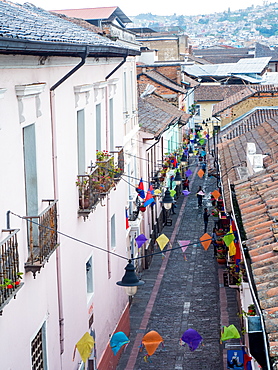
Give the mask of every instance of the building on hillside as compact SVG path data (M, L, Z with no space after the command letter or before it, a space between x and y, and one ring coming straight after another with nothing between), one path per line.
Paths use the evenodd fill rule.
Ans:
M157 50L158 61L162 62L173 61L184 61L185 56L188 52L188 36L183 33L179 34L175 34L170 32L163 32L165 33L157 32L153 31L155 30L144 28L130 28L128 29L136 34L136 40L141 43L142 47L147 48L151 50Z
M126 28L127 24L132 22L123 12L119 7L115 6L111 7L86 8L76 9L72 9L52 10L52 12L61 15L61 14L72 18L82 19L91 24L101 29L106 37L108 37L114 41L120 43L125 44L130 47L135 48L139 48L139 44L135 38L135 34Z
M0 1L1 20L0 45L1 168L3 180L0 185L2 195L0 216L1 232L0 265L0 342L1 369L60 369L75 370L81 368L81 358L78 352L72 357L76 343L87 333L94 337L96 345L87 364L90 369L115 369L118 357L113 355L109 343L111 333L120 329L128 334L129 326L129 304L127 294L115 284L122 278L130 253L130 237L126 222L126 208L129 202L128 195L129 173L136 177L138 163L128 158L126 153L138 158L138 126L135 59L139 50L121 45L28 3L23 5ZM17 346L17 356L11 356L11 346L18 331L21 345Z
M253 85L251 86L246 86L246 88L224 100L218 103L213 106L212 116L218 118L221 122L221 127L224 127L229 124L236 119L238 119L249 112L254 108L259 107L274 107L278 106L278 87L273 85Z
M217 146L218 150L219 176L225 207L225 211L231 214L237 225L238 239L241 245L240 280L233 288L239 289L240 313L243 330L243 346L252 357L252 369L264 368L269 369L277 369L277 335L278 331L277 322L277 275L276 270L277 254L277 191L278 187L277 174L277 161L278 151L277 147L278 131L278 107L255 107L244 116L222 129L218 135L219 144ZM236 260L229 256L227 261L228 281Z
M220 126L220 121L212 115L214 105L226 99L230 96L245 89L245 86L241 85L231 85L209 84L200 84L196 86L194 93L194 101L196 105L196 109L197 113L195 117L195 124L206 126L206 130L208 133L212 133L216 127Z

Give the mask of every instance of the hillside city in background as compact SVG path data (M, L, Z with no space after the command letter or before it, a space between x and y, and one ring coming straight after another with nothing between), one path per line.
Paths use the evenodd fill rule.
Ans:
M149 13L141 14L130 18L133 22L132 27L148 27L156 31L183 32L189 36L189 43L198 48L222 44L229 45L235 47L246 47L250 46L255 42L265 43L269 46L278 46L278 26L277 21L278 7L278 3L273 3L269 4L265 1L263 6L253 6L235 11L228 10L224 12L202 15L201 14L193 16L179 15L160 16ZM186 15L186 7L184 12Z

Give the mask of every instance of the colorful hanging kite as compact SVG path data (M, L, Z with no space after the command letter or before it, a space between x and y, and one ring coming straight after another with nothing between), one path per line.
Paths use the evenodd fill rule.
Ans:
M149 357L154 354L160 343L164 344L163 343L163 339L160 335L160 334L155 331L151 331L146 334L145 335L143 338L140 346L142 351L144 345L148 355L144 356L144 360L147 362Z
M73 359L74 361L75 356L75 352L77 348L83 362L85 363L90 356L92 351L94 347L95 342L93 337L87 332L82 336L82 337L76 344L74 350Z
M176 191L172 189L171 191L170 189L170 196L173 197L175 196L176 192Z
M183 334L180 340L180 343L183 347L187 343L189 347L190 351L195 351L203 340L202 336L196 331L193 329L187 329Z
M164 234L161 234L156 240L156 241L158 244L161 250L162 251L169 241L168 237Z
M198 169L200 170L197 172L197 174L201 179L204 175L204 171L202 169Z
M221 195L219 191L218 190L214 190L211 194L212 195L214 199L218 200L218 199L220 196Z
M229 327L224 326L221 334L221 338L220 340L221 342L224 341L231 339L236 339L240 338L240 335L236 327L232 324L228 326Z
M236 247L234 242L235 238L232 228L231 224L230 226L230 232L226 234L223 238L223 240L228 248L230 256L234 256L236 253Z
M110 346L112 350L114 355L116 355L123 345L127 345L130 341L128 337L122 332L116 332L118 333L114 333L110 340Z
M185 253L187 248L190 243L190 240L178 240L178 243L181 247L183 254L184 260L186 261L187 259Z
M192 172L189 168L185 173L188 178L190 175L192 175Z
M185 195L183 196L188 196L190 193L191 192L187 190L183 190L182 193Z
M147 240L148 240L144 234L140 234L139 236L135 238L136 243L137 243L139 249Z
M212 237L207 233L206 233L202 235L199 239L202 245L205 250L208 250L209 246L210 246L212 241Z

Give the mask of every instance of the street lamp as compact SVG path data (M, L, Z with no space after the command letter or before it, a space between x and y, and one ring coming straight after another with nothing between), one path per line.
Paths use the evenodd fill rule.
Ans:
M182 178L180 173L178 169L176 172L176 174L174 180L176 183L176 185L180 185L182 182Z
M121 281L116 282L116 284L125 288L128 296L133 296L135 295L137 291L137 287L145 284L145 282L144 281L140 281L135 273L135 269L133 264L131 260L129 260L129 262L125 268L126 271Z
M171 209L172 205L174 201L170 194L170 192L168 188L167 189L165 192L165 194L162 200L162 203L165 209L167 210Z
M182 156L180 160L180 164L183 166L186 165L187 161L187 155L183 152Z

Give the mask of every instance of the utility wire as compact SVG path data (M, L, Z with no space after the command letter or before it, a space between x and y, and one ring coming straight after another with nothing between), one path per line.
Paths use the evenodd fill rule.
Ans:
M34 220L23 217L11 211L10 212L10 213L17 217L21 219L27 220L27 222L30 222L36 225L44 228L48 230L56 232L58 234L85 245L97 249L125 260L138 260L143 258L150 257L155 255L162 254L175 250L181 249L184 246L179 246L174 248L172 247L167 249L141 256L130 258L125 257L121 255L111 251L103 248L82 240L59 231L47 226L40 224ZM187 244L187 247L193 245L197 245L202 243L200 241L196 242L197 241ZM201 241L203 242L208 241L212 241L212 237L209 238ZM230 235L234 233L230 232L225 234L226 235Z

